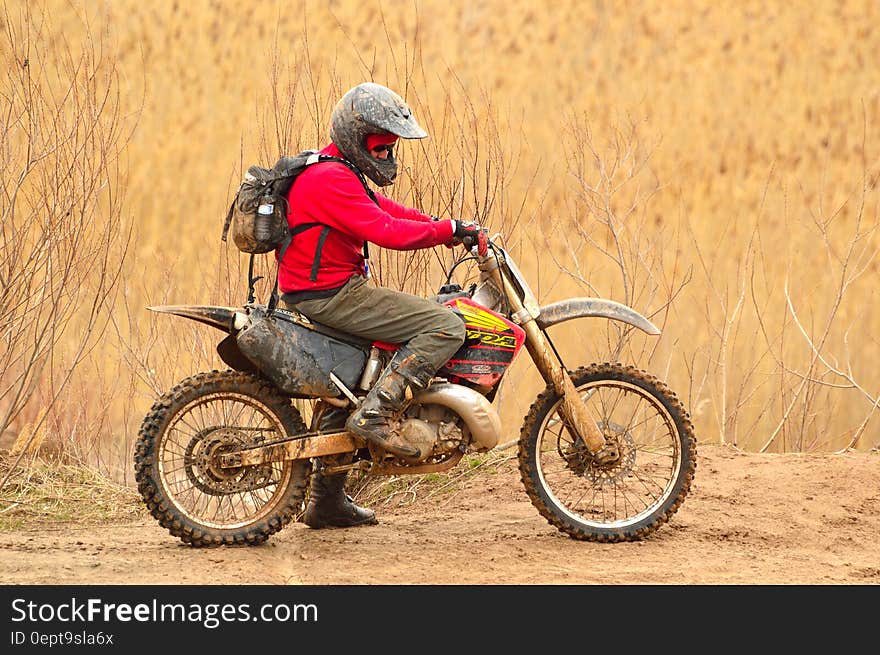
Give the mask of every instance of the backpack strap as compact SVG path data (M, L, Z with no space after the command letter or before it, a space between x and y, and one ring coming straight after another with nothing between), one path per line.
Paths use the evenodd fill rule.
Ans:
M368 196L379 207L379 203L375 194L368 185L364 176L358 168L346 159L328 155L323 155L313 151L306 160L306 165L309 166L317 163L332 162L340 163L352 170L361 182ZM309 279L313 282L317 280L323 247L331 227L318 223L305 223L291 229L292 237L305 230L316 226L323 225L322 231L319 236ZM363 253L367 270L369 270L369 254L368 243L364 240L363 247Z
M317 242L316 250L311 270L309 279L313 282L317 281L317 277L319 270L320 258L323 247L331 228L325 225L322 229Z
M380 206L379 202L375 194L369 186L363 173L352 163L346 159L327 155L321 155L314 153L307 161L307 165L314 163L332 161L343 164L353 172L361 182L369 198L378 206ZM319 243L319 249L313 264L311 280L316 280L319 263L319 257L320 249L327 234L322 234ZM363 241L363 253L367 277L369 277L369 254L368 241ZM317 157L313 161L312 157Z
M276 262L275 279L272 292L267 305L267 314L272 314L278 303L279 297L278 289L280 268L280 263L284 256L292 240L292 235L288 232L280 248L280 252Z
M314 222L297 225L295 228L290 228L286 237L280 247L280 251L276 263L275 283L267 307L267 312L271 313L277 305L279 297L278 288L280 264L294 236L311 228L321 226L322 224ZM317 250L315 259L312 270L312 280L316 279L316 270L323 244L323 240L330 228L328 226L324 226ZM251 294L253 294L253 285L251 288ZM251 266L253 261L253 254L251 260Z
M221 239L225 243L227 240L227 236L231 223L234 208L235 204L238 199L238 194L237 192L228 210L224 223Z
M289 229L289 234L281 246L276 265L275 283L266 312L271 313L277 305L279 297L278 290L278 279L281 262L287 249L295 236L309 229L316 227L322 227L318 240L309 279L315 282L319 271L321 256L325 241L331 230L330 226L315 222L301 224ZM364 176L358 168L348 160L328 155L323 155L316 152L311 152L306 161L307 167L316 163L333 162L341 163L354 172L362 184L368 196L379 207L378 199L375 194L369 187ZM368 243L364 240L363 251L367 273L369 277L369 254ZM253 294L254 279L251 283L251 294ZM279 178L285 176L280 174ZM251 266L253 262L252 255Z

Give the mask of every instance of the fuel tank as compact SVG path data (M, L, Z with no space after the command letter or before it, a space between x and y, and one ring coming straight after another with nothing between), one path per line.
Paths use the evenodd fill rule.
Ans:
M503 316L486 308L467 297L449 299L443 303L462 317L466 327L466 339L462 346L438 372L440 376L446 377L450 382L478 389L484 392L493 388L498 384L524 343L525 333L523 329Z

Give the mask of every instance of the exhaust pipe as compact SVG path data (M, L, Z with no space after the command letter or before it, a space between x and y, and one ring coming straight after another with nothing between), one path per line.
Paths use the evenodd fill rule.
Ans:
M470 388L450 383L437 383L431 385L417 396L413 401L421 404L435 404L449 408L461 417L465 422L479 451L485 451L490 450L496 446L499 440L501 432L501 420L496 410L486 398Z

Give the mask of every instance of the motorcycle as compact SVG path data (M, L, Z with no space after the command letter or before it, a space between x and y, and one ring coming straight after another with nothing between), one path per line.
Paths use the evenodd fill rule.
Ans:
M320 431L321 417L333 407L353 411L377 379L398 345L360 340L277 307L275 293L266 306L255 302L252 265L248 302L240 308L173 304L148 308L153 311L180 316L217 328L227 334L216 349L229 370L204 372L185 379L154 402L139 431L134 458L138 490L154 518L174 536L195 547L261 543L302 515L311 473L321 465L326 474L357 469L369 475L425 474L451 470L466 453L490 451L501 442L501 420L493 401L509 367L524 345L546 385L525 416L517 443L520 477L533 506L551 525L574 539L599 542L639 541L670 520L690 490L696 467L696 438L687 410L667 385L645 371L618 362L596 363L569 370L546 331L553 325L589 316L619 321L654 336L661 331L639 312L618 302L599 298L572 298L540 306L509 252L482 233L477 243L465 243L436 299L461 316L467 327L464 345L395 419L389 442L417 447L419 455L402 459L340 428ZM465 261L476 261L480 279L466 290L451 281L454 270ZM313 402L309 427L293 400ZM327 467L321 457L344 454L348 462Z

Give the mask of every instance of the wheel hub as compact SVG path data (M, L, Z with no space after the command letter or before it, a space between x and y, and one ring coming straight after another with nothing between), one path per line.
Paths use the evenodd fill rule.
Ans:
M619 455L615 460L604 464L597 462L579 436L573 444L560 445L560 454L566 462L567 467L577 475L584 477L594 484L604 486L612 485L618 480L629 476L633 469L636 458L636 451L633 437L622 426L612 423L598 423L599 429L603 432L608 446L615 447Z
M212 495L226 495L259 489L270 484L272 477L272 465L268 464L260 466L225 468L220 465L220 456L246 446L255 445L262 441L261 437L248 436L247 431L232 427L211 427L201 431L193 437L187 447L184 462L187 476L191 483L205 493Z

